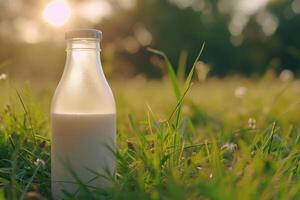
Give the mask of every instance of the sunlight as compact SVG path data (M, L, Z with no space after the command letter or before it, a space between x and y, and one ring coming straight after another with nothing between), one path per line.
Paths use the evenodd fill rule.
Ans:
M80 16L94 23L96 23L102 20L103 18L108 16L112 14L113 9L111 5L108 1L90 0L92 1L83 1L83 2L78 4L77 8L75 11L78 16Z
M45 21L52 25L56 27L58 27L62 26L67 23L67 22L71 16L71 10L69 6L65 0L53 0L47 4L43 12L43 17Z
M260 9L264 8L270 0L240 0L236 5L237 10L244 13L248 15L251 15L255 13Z

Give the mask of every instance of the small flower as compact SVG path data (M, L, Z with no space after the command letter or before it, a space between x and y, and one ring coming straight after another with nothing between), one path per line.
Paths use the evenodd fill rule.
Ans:
M279 79L284 82L287 82L293 80L294 76L294 73L290 70L287 69L283 70L280 74Z
M247 90L247 88L243 86L239 86L241 87L237 87L234 92L234 93L237 98L241 98L246 94Z
M249 118L248 123L248 127L251 129L255 129L256 127L256 119L254 118Z
M230 153L235 152L233 151L237 150L237 144L231 143L227 143L225 144L220 148L223 150L225 150Z
M1 74L0 75L0 80L5 80L7 78L7 74L3 73Z
M37 167L44 167L45 165L45 161L41 159L38 158L34 163Z
M213 178L213 174L211 173L210 172L209 178L212 179Z

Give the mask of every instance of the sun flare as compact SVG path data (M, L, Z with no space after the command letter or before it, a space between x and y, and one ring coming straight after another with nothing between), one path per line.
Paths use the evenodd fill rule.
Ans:
M71 9L70 7L65 0L53 0L47 4L43 12L43 17L45 21L52 25L56 27L58 27L62 26L67 23L71 16Z

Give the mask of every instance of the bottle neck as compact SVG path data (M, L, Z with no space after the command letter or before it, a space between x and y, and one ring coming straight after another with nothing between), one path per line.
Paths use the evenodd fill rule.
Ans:
M71 39L73 40L68 40L67 45L67 50L66 48L67 54L66 65L64 74L68 77L72 79L92 78L96 78L105 79L103 72L101 63L100 58L100 44L99 40L95 39Z
M89 64L93 64L96 66L101 66L100 59L100 44L99 40L95 39L74 39L72 40L68 40L67 45L67 50L66 48L67 54L67 63L70 64L76 64L76 65L84 67L85 68L90 66L86 63L88 60Z
M80 50L89 51L100 51L100 41L97 39L86 39L82 38L80 39L76 39L68 40L67 43L67 52L74 51L82 51Z

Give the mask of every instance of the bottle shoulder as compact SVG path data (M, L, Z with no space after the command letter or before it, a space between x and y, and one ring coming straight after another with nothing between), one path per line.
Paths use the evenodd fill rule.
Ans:
M51 107L51 113L71 113L75 112L80 113L115 113L116 109L114 97L111 89L109 85L106 80L99 81L99 83L92 83L87 82L75 83L70 83L70 81L62 79L59 83L56 89L52 100Z

